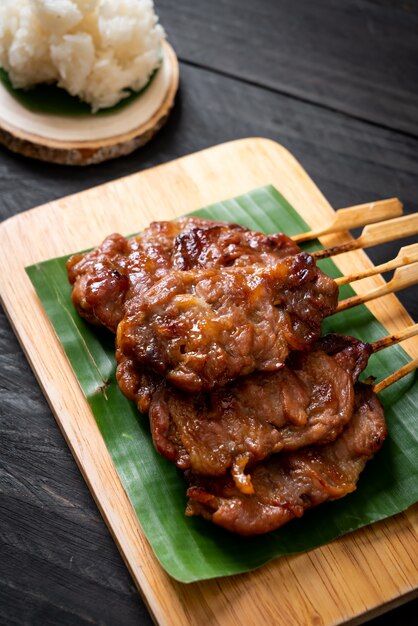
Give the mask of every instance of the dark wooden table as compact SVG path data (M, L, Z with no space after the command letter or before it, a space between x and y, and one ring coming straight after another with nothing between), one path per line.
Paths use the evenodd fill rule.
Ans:
M418 3L414 0L211 0L157 0L157 11L180 60L181 86L170 122L151 144L128 157L83 169L72 169L29 160L0 149L0 215L2 220L34 206L228 140L250 136L267 136L285 145L296 156L335 208L396 195L403 201L407 212L418 211ZM0 341L1 393L0 422L0 625L147 625L153 623L80 474L6 318L1 314ZM376 626L413 623L418 604L411 600L405 605L369 622ZM415 321L418 317L417 290L412 288L399 295ZM398 243L369 251L375 263L393 258Z

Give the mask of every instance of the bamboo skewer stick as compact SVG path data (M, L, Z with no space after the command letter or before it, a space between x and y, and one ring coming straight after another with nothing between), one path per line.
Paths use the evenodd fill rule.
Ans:
M375 224L370 224L365 227L359 237L345 244L313 252L312 254L317 260L330 257L339 254L362 248L366 248L381 244L418 233L418 213L410 215L396 218Z
M396 333L384 337L370 344L373 353L394 345L412 337L418 335L418 322ZM373 386L374 393L378 393L392 384L396 382L409 373L418 368L418 356L404 366Z
M418 368L418 356L404 366L373 386L373 390L376 394L382 391L392 384L396 382L409 373L410 373Z
M370 344L373 353L374 353L391 346L401 342L418 334L418 322L398 332L384 337Z
M418 263L412 263L412 264L398 268L395 272L393 278L387 283L373 290L366 294L354 296L341 301L337 304L336 313L388 294L412 286L418 282Z
M398 198L390 198L383 200L363 204L338 210L333 221L326 227L293 236L292 239L297 243L299 243L314 239L324 235L347 230L388 219L392 217L401 216L404 207Z
M338 286L353 282L381 273L387 272L412 263L418 261L418 242L417 244L413 244L401 248L397 256L392 260L375 267L373 267L360 273L340 277L334 280Z

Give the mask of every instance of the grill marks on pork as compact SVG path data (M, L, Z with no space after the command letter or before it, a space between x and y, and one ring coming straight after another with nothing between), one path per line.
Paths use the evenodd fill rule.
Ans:
M117 344L122 353L166 377L168 381L190 393L223 385L237 377L256 371L275 371L282 368L290 349L307 349L320 335L322 319L334 311L337 303L338 291L334 281L319 270L310 254L300 253L264 266L256 265L245 267L172 271L150 288L127 303L127 313L118 328Z
M328 501L340 498L353 491L366 463L380 448L387 434L383 409L377 397L368 386L357 384L353 417L340 436L332 443L321 446L309 446L294 452L283 452L257 464L252 471L253 494L246 494L240 492L229 473L214 479L191 473L187 475L190 486L187 492L189 500L186 511L187 516L199 515L233 532L243 535L254 535L274 530L294 518L302 516L306 510Z
M254 373L207 393L189 394L176 389L163 380L154 392L149 409L151 431L156 449L183 470L191 468L195 473L219 476L230 470L238 489L247 493L252 491L251 479L252 469L245 473L246 467L284 449L292 450L318 442L323 444L334 440L351 418L354 405L354 384L360 371L366 366L370 351L369 345L350 337L342 339L337 335L331 335L319 341L310 353L293 353L284 368L274 373Z
M237 266L248 266L254 264L260 264L267 265L287 256L296 255L300 248L289 238L281 233L269 235L252 231L239 225L232 225L228 223L206 223L199 224L193 224L179 233L174 242L173 251L173 267L183 271L198 268L209 268Z
M103 325L114 333L125 312L125 302L141 291L147 289L173 268L180 270L201 267L221 267L233 265L248 265L255 262L267 264L285 256L298 253L299 249L291 239L281 234L267 235L250 231L242 226L190 217L174 221L154 222L139 235L126 239L117 233L107 237L101 245L88 253L73 255L67 262L69 281L73 285L72 300L79 314L92 324Z
M69 279L73 286L72 299L79 313L91 323L105 326L115 333L119 325L118 349L129 359L138 361L138 367L151 369L187 391L209 389L256 370L273 371L281 367L290 349L306 349L319 337L322 318L334 311L337 301L337 288L334 281L320 272L311 256L303 253L298 254L298 248L291 239L282 234L268 235L254 232L239 225L210 221L192 217L173 222L154 222L140 235L127 239L117 234L111 235L96 249L88 253L71 257L67 264Z

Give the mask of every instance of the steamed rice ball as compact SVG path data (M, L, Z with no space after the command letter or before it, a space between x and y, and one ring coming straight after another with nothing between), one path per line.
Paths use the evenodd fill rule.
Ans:
M28 88L36 84L54 82L71 94L90 104L93 111L113 106L122 99L130 95L130 90L138 91L144 87L161 62L161 49L164 33L155 14L152 0L0 0L0 66L6 70L15 88Z

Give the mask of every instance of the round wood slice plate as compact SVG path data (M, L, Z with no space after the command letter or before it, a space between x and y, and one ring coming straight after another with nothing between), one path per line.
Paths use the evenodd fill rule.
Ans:
M165 123L172 108L179 81L178 61L175 52L168 43L163 43L163 63L149 86L137 100L118 111L107 115L76 117L48 115L31 111L21 105L0 82L0 143L15 152L34 158L46 161L69 165L87 165L126 155L148 142Z

